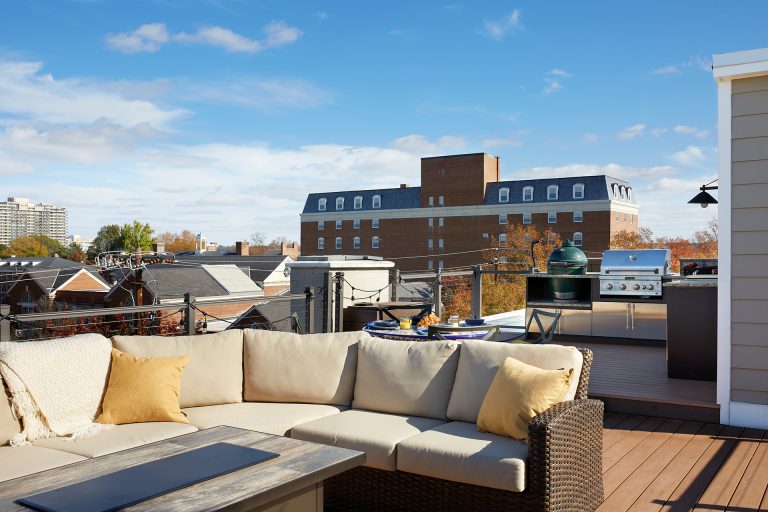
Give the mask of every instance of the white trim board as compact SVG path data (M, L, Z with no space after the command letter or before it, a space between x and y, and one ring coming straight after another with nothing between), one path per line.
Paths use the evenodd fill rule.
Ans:
M755 49L751 50L713 55L713 74L716 79L734 79L767 74L768 72L768 49Z
M737 402L730 402L729 406L730 412L730 425L745 427L764 429L768 429L768 405L762 405Z

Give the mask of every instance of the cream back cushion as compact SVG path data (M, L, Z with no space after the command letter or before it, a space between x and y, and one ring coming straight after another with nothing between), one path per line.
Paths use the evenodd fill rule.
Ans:
M242 402L243 378L243 331L234 329L214 334L170 337L156 336L113 336L114 348L138 357L168 357L189 355L189 362L182 374L181 381L180 408Z
M4 382L0 378L0 445L8 444L9 441L12 437L21 432L19 421L14 418L5 388Z
M361 343L359 349L357 376L352 407L356 409L363 409L380 412L440 419L446 419L446 411L456 373L459 358L457 342L447 341L414 342L372 338Z
M362 331L338 333L302 335L272 331L245 329L244 334L244 352L245 378L244 399L248 401L305 403L348 406L352 399L357 365L357 346L360 341L370 339L369 335Z
M510 344L468 340L462 343L455 383L448 407L448 419L476 423L478 414L484 399L499 368L507 357L512 357L527 364L543 369L552 370L573 368L573 376L562 400L572 400L575 396L584 357L576 348L557 345Z

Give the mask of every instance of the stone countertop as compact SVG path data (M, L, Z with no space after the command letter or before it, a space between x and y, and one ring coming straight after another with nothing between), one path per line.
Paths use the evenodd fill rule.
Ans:
M718 281L717 276L713 277L684 278L682 278L663 283L664 287L718 287Z
M545 278L561 278L590 279L599 278L600 274L592 272L587 274L577 275L559 275L543 273L529 274L525 275L528 277Z

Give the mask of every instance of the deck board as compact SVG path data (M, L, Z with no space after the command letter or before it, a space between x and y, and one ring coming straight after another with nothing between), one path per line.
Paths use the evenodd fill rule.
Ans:
M749 464L730 501L727 511L732 512L741 512L745 510L755 510L759 509L762 499L766 494L766 489L768 489L768 434L764 433L762 440L759 444Z

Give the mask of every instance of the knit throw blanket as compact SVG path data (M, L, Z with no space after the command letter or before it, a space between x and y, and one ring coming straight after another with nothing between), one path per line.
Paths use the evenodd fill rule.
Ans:
M21 446L38 439L61 436L70 436L73 441L112 427L94 423L107 381L111 358L111 343L109 339L97 334L85 334L65 338L41 341L0 343L0 373L9 391L12 410L22 423L22 431L10 440L11 446Z

